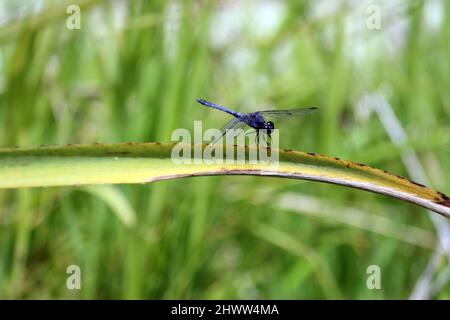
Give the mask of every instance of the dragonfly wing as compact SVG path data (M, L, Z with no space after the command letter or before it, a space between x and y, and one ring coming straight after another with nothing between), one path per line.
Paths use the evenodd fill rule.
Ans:
M221 133L220 137L216 139L211 143L208 145L211 146L215 144L220 140L221 140L228 130L234 130L243 129L247 124L239 119L237 118L235 118L230 121L220 130L222 132Z
M306 108L302 108L286 110L270 110L258 111L258 113L264 116L270 117L274 117L278 118L280 117L299 116L309 114L318 111L318 108L314 107L308 107Z

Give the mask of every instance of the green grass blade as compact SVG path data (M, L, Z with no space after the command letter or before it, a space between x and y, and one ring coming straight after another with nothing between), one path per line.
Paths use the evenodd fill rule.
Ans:
M115 144L75 145L56 147L42 147L31 149L0 149L0 188L9 188L105 184L146 183L160 180L196 176L219 175L254 175L271 176L309 180L331 183L365 190L390 196L422 206L450 218L450 199L444 194L399 176L362 164L317 154L288 150L280 150L278 167L261 164L238 163L228 164L174 164L170 155L174 144L148 143L121 143Z

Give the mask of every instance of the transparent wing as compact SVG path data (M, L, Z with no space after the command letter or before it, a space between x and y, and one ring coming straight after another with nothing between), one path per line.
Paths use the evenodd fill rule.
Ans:
M309 114L318 111L318 107L308 107L306 108L302 108L286 110L270 110L258 111L258 113L264 116L273 117L280 117L299 116Z
M223 136L227 133L227 130L236 130L245 128L247 124L239 119L237 118L235 118L230 121L220 130L221 132L221 136L213 141L207 146L211 146L215 144L220 140L224 137Z

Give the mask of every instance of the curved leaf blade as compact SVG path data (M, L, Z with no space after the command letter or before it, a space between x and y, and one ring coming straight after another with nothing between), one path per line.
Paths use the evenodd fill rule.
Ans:
M262 164L237 163L229 164L173 164L171 157L173 143L120 143L112 144L74 145L25 149L0 149L0 188L8 188L108 184L135 183L146 183L160 180L196 176L219 175L258 175L300 179L324 182L356 188L390 196L422 206L450 218L450 199L442 193L394 174L362 164L318 154L283 149L279 151L279 166L275 168ZM235 146L235 155L240 147ZM244 151L248 154L249 150L247 146ZM190 149L194 157L194 148ZM203 151L206 146L201 146Z

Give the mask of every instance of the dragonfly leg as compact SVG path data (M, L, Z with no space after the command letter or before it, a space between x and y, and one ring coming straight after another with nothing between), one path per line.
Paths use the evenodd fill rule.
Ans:
M256 132L257 132L256 139L256 145L259 146L260 131L257 129Z
M263 130L262 134L264 142L266 143L266 147L270 147L271 146L271 142L272 138L271 139L271 134L265 130ZM268 138L265 137L267 136Z
M245 133L245 136L247 136L252 134L258 131L255 131L257 130ZM250 143L250 140L249 141Z
M267 146L268 141L267 143L266 133L264 131L262 134L263 139Z

